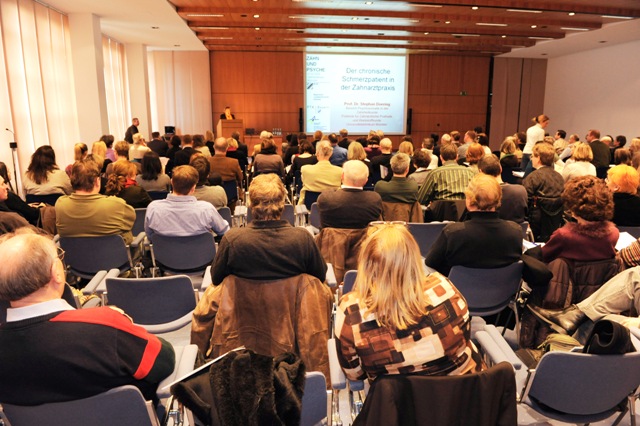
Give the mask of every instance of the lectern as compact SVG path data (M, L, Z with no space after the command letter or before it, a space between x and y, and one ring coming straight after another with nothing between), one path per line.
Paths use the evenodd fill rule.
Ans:
M242 141L244 137L244 133L243 120L239 119L227 120L221 119L218 121L217 128L216 137L222 137L229 138L233 132L237 131L240 135L240 141Z

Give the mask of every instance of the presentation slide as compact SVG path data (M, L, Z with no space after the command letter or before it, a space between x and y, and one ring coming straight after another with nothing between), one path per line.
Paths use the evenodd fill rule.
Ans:
M366 134L371 130L382 130L386 134L404 134L406 129L407 59L405 55L362 55L305 53L305 132L312 132L318 130L325 132L337 132L344 127L351 134Z

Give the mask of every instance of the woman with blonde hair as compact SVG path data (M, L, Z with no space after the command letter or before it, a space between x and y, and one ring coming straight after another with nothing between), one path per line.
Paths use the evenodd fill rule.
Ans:
M133 135L133 143L129 150L129 160L132 161L140 162L143 156L147 152L151 149L147 147L145 139L141 133L137 133Z
M88 148L86 144L84 143L76 143L74 146L74 163L83 160L88 154ZM71 175L71 171L73 164L73 163L68 165L65 169L65 171L70 178Z
M127 161L116 161L113 165L112 172L107 181L105 194L116 196L125 200L126 203L134 208L146 208L152 201L146 190L137 185L135 178L137 174L138 170L134 163Z
M596 176L596 168L591 162L593 159L593 153L591 147L586 143L578 143L574 148L573 153L570 160L568 160L562 172L565 183L572 178L580 176Z
M113 162L107 157L107 147L105 142L101 141L97 141L92 144L91 153L94 157L94 158L98 157L102 160L96 161L102 164L101 173L105 173L108 165Z
M638 187L640 184L640 175L636 169L628 165L620 164L609 169L606 182L609 189L613 194L614 211L612 221L618 226L640 226L640 197L638 197Z
M481 371L484 366L470 338L469 312L464 298L449 280L438 273L425 276L418 246L414 239L404 225L373 222L359 255L358 268L354 291L343 296L336 315L335 330L338 343L338 357L348 379L375 379L378 375L391 374L458 375ZM449 314L446 319L436 313L445 308Z

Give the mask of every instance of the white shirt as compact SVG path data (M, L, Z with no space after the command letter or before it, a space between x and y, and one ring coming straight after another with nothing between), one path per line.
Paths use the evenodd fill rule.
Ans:
M527 129L526 136L526 144L523 150L523 154L532 154L532 150L535 143L539 141L544 140L545 135L545 131L539 123L536 124Z
M43 302L36 304L18 308L8 308L6 320L8 322L14 322L36 317L47 315L56 312L71 310L75 309L64 300L62 299L54 299L49 301Z

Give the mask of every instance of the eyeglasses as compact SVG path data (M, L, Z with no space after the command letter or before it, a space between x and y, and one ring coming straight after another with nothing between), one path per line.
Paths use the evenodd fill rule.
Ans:
M369 227L380 228L387 226L400 226L405 227L407 226L407 222L403 221L373 221L369 223Z
M57 247L57 256L59 260L64 261L65 253L65 249L64 251L61 247Z

